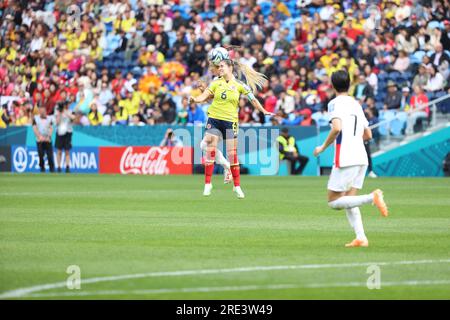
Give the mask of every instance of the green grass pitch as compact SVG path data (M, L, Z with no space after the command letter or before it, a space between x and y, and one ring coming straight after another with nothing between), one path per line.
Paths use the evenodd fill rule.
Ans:
M1 174L0 182L0 298L5 299L450 299L450 179L396 178L366 179L363 192L369 192L378 187L384 190L391 214L388 218L381 217L374 206L366 206L361 209L366 233L370 242L370 248L344 248L344 244L355 238L344 212L328 209L326 202L326 178L288 177L242 177L242 186L247 198L240 200L236 198L230 185L223 185L222 176L215 176L213 195L207 199L202 196L203 176L116 176L48 174L42 175ZM79 266L81 273L81 290L66 288L67 268L72 265ZM379 268L380 289L368 289L366 283L373 274L366 271L372 262Z

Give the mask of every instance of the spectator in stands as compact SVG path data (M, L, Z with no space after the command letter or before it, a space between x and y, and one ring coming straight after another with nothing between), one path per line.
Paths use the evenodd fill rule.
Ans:
M405 28L401 28L399 33L396 37L396 47L398 51L405 51L408 55L413 53L417 50L418 46L418 43L416 38Z
M182 125L187 123L188 121L188 106L189 104L187 95L182 98L182 103L181 110L178 111L177 116L177 124L181 124Z
M303 116L303 118L300 123L301 126L316 126L316 122L312 117L312 113L311 109L307 108L300 110L299 113L300 116Z
M358 77L356 86L354 87L353 96L362 104L365 102L368 97L374 97L374 94L373 89L367 82L365 74L361 73Z
M430 57L431 61L431 62L434 66L438 67L442 66L442 65L445 61L447 64L446 68L448 68L450 63L450 58L443 48L443 45L439 42L435 47L435 53Z
M401 91L402 93L400 105L400 110L405 111L405 109L409 109L410 105L410 98L411 100L410 93L410 88L406 86L404 87L403 87Z
M101 84L101 88L99 92L99 101L102 105L106 106L110 106L112 102L113 99L115 98L114 95L111 90L110 90L107 82L102 82Z
M127 109L116 100L114 100L113 103L113 107L112 124L115 125L127 125L129 116L128 113Z
M427 83L424 88L427 93L432 100L435 96L435 92L436 93L443 90L445 86L445 80L441 73L439 71L437 66L433 65L427 69L429 74L429 78Z
M298 149L295 137L291 136L288 128L284 128L281 130L281 134L277 139L279 146L280 160L286 160L290 161L291 167L291 175L301 175L309 160L307 157L301 155ZM297 167L297 163L299 163L298 169Z
M397 58L396 58L394 63L392 69L400 72L404 72L407 71L410 65L410 60L405 50L400 50Z
M239 101L239 123L248 123L253 122L252 113L253 113L253 109L248 102L247 98L241 97Z
M161 106L161 110L162 122L171 124L175 122L176 118L176 107L172 100L170 98L167 98L162 102Z
M450 21L448 20L446 20L442 23L444 23L444 30L442 31L440 41L442 45L444 50L449 51L450 51Z
M139 115L140 114L136 114L132 116L132 119L130 124L128 125L133 126L145 126L145 123L141 121L141 119Z
M413 88L417 86L424 87L427 85L429 77L429 73L427 71L427 66L423 63L422 63L419 65L418 72L414 77L412 86Z
M0 106L0 129L5 129L10 120L9 117L6 103L5 105Z
M41 172L45 172L45 164L44 157L46 154L50 172L55 172L53 153L53 150L51 141L53 130L53 118L47 115L47 108L42 104L39 108L39 115L34 116L33 123L33 130L35 134L37 143L38 154L39 158L39 166Z
M408 117L406 130L406 134L413 134L414 127L418 121L424 120L429 118L429 108L427 105L429 101L427 96L424 94L423 90L420 86L416 86L412 88L414 89L414 94L411 98L411 102L410 103L409 108L405 109L404 111L408 112Z
M365 140L364 143L369 162L368 169L368 176L373 178L377 177L373 170L373 165L372 161L370 143L372 142L369 140ZM377 109L371 108L369 107L364 110L367 119L370 127L371 126L376 125L379 121L378 117L376 116L374 111ZM372 134L372 138L376 145L378 146L380 141L380 135L378 131L379 130L373 130Z
M371 109L370 110L374 117L378 118L379 117L379 113L378 108L377 110L375 103L375 99L372 97L370 97L366 99L366 103L362 105L364 110L369 109Z
M389 80L387 84L387 88L388 92L384 102L384 110L399 110L402 97L402 94L398 91L396 83L391 80Z
M181 2L186 12L192 12L188 16L161 1L77 1L81 14L81 28L73 31L64 7L50 2L33 0L17 2L0 13L1 28L0 47L0 90L2 95L24 97L27 91L35 104L45 104L49 113L54 111L67 82L67 97L77 96L78 108L87 116L92 101L98 101L98 112L103 113L103 105L111 117L115 117L109 93L99 92L105 82L117 101L127 100L124 75L132 71L137 85L131 85L133 94L124 111L134 115L137 111L148 125L172 122L172 107L163 112L161 103L154 103L159 93L170 91L176 95L187 94L192 84L184 80L193 73L201 76L207 72L206 54L211 48L225 44L242 46L233 50L233 54L269 77L268 87L257 93L263 104L276 105L281 99L280 91L295 90L295 108L288 108L287 119L296 118L297 108L309 105L319 111L324 103L324 90L319 90L320 103L304 103L314 99L314 91L326 85L326 73L338 68L348 68L354 86L358 81L358 70L363 70L374 93L378 95L376 77L380 79L380 88L384 87L384 79L390 79L386 71L398 70L402 80L412 81L403 71L412 71L415 77L414 59L408 62L408 56L416 50L436 51L435 56L423 58L425 64L438 64L440 73L445 80L450 73L443 50L449 50L450 18L446 5L448 1L416 1L412 7L407 0L397 4L378 0L350 2L312 1L306 7L298 6L294 8L282 1L277 1L267 13L254 1L237 1L233 4L195 1ZM171 82L162 77L161 68L173 61L182 64L186 72L178 78L180 84L175 91ZM139 84L143 76L156 76L161 84L156 81L151 93ZM284 26L282 21L289 17L302 20ZM7 125L17 124L17 114L8 118ZM105 117L103 125L132 122L110 121ZM374 5L381 9L374 15L371 9ZM421 75L420 85L427 85ZM299 79L293 82L292 71ZM216 17L202 19L203 14ZM267 123L271 121L268 117L261 120ZM77 121L84 121L85 117L79 116Z
M166 132L164 137L160 144L161 147L182 147L183 145L182 141L177 137L175 135L172 129L170 127Z
M189 106L188 114L187 123L193 125L201 125L205 123L206 119L205 114L202 109L198 107L195 103L191 103Z
M95 126L101 125L103 121L103 116L98 110L97 103L93 102L90 107L90 111L88 114L88 118L90 122L90 125Z
M276 109L282 111L286 114L288 114L292 113L295 109L295 100L293 96L289 95L286 91L282 91L279 96L280 98L277 103Z
M378 77L376 73L374 72L373 71L372 67L368 64L367 63L364 67L364 74L366 78L365 79L370 86L373 90L373 95L377 94L378 88Z
M374 99L373 98L369 98L368 97L367 102L364 106L364 110L365 114L370 126L374 125L379 122L379 112L375 105ZM375 134L372 135L375 137Z
M70 173L70 151L72 148L72 131L73 133L72 123L75 117L69 109L69 102L62 102L58 104L56 115L56 120L57 130L56 134L55 147L57 150L57 159L56 163L58 172L61 172L62 164L62 151L65 150L65 157L66 173Z

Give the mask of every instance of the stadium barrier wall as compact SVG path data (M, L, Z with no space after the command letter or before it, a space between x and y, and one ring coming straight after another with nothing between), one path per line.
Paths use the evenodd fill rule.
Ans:
M185 147L191 147L194 163L201 164L202 153L198 148L204 132L204 128L200 126L177 126L159 125L157 126L131 127L125 126L97 127L74 127L72 142L74 148L71 157L73 165L72 172L105 173L110 170L120 174L120 166L102 170L101 154L104 147L123 147L114 152L118 155L128 147L150 147L159 146L168 128L172 128ZM239 136L239 159L241 164L248 169L248 173L254 175L287 175L288 171L285 162L279 168L279 159L278 148L275 142L279 134L280 127L249 127L241 126ZM31 127L9 127L0 131L0 146L12 146L10 158L12 172L35 172L39 171L35 136ZM297 140L297 145L301 154L309 157L309 162L304 171L304 175L312 176L317 175L319 166L331 167L333 150L328 150L317 160L312 155L314 147L325 139L329 129L324 128L319 133L316 127L307 127L295 126L289 128L291 133ZM188 174L185 167L182 174ZM82 162L87 158L91 163ZM93 166L94 158L97 166ZM55 132L52 139L55 141Z
M74 147L71 154L72 166L72 172L87 173L98 173L110 170L120 174L120 161L118 167L101 170L101 163L100 159L101 149L105 147L122 147L122 152L126 146L158 146L163 138L169 126L162 125L151 127L75 127L73 137L73 143ZM428 176L432 177L443 176L442 161L450 150L450 128L447 127L410 143L396 148L373 158L374 171L380 176ZM39 172L35 137L31 127L11 127L6 129L0 129L0 172ZM273 142L280 127L242 127L240 135L244 140L251 136L247 130L253 130L258 140L256 147L245 150L244 154L240 153L240 160L252 175L270 174L277 175L288 175L287 163L283 163L272 170L264 171L268 159L272 162L278 163L278 151ZM304 175L318 175L318 168L331 167L333 160L333 148L330 148L316 160L312 155L314 147L323 142L329 130L323 127L320 131L313 127L297 127L289 127L291 135L296 137L300 153L308 156L310 161L304 171ZM183 144L190 148L195 163L201 163L201 153L198 148L204 129L200 127L170 127L176 130L183 129L189 133L189 137L183 137ZM269 130L270 135L261 135L259 131L264 129ZM266 163L261 163L261 158L265 159ZM260 157L260 153L264 153L265 157ZM182 174L188 174L186 170Z
M11 148L8 146L0 146L0 172L11 172Z
M20 145L12 145L10 154L11 156L11 162L10 171L17 173L36 173L40 172L38 152L36 145L32 146ZM70 153L71 167L71 171L75 173L99 173L99 147L73 147ZM62 158L63 168L65 167L65 158L63 154ZM56 162L56 149L54 149L54 159ZM46 170L49 171L48 163L46 160Z
M99 156L100 164L99 173L112 174L136 174L153 175L192 174L193 170L192 162L193 152L193 147L135 147L130 146L126 147L99 147Z
M444 176L443 169L443 162L446 156L450 151L450 127L446 127L409 143L398 147L373 158L373 164L375 173L380 176L424 177L439 177Z

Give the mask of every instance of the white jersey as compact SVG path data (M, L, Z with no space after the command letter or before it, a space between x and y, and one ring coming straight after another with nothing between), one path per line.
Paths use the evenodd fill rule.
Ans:
M335 149L334 166L337 168L359 165L368 165L368 160L366 151L364 146L363 135L364 130L369 125L361 106L353 97L347 96L339 96L329 102L328 107L328 111L330 114L330 119L338 118L342 121L341 130L335 142Z

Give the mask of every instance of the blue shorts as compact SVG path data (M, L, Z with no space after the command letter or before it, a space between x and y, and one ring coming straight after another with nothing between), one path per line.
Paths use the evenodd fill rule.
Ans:
M233 139L237 138L238 132L238 122L233 122L211 118L208 118L208 120L206 124L206 133L212 134L223 138L224 140Z

